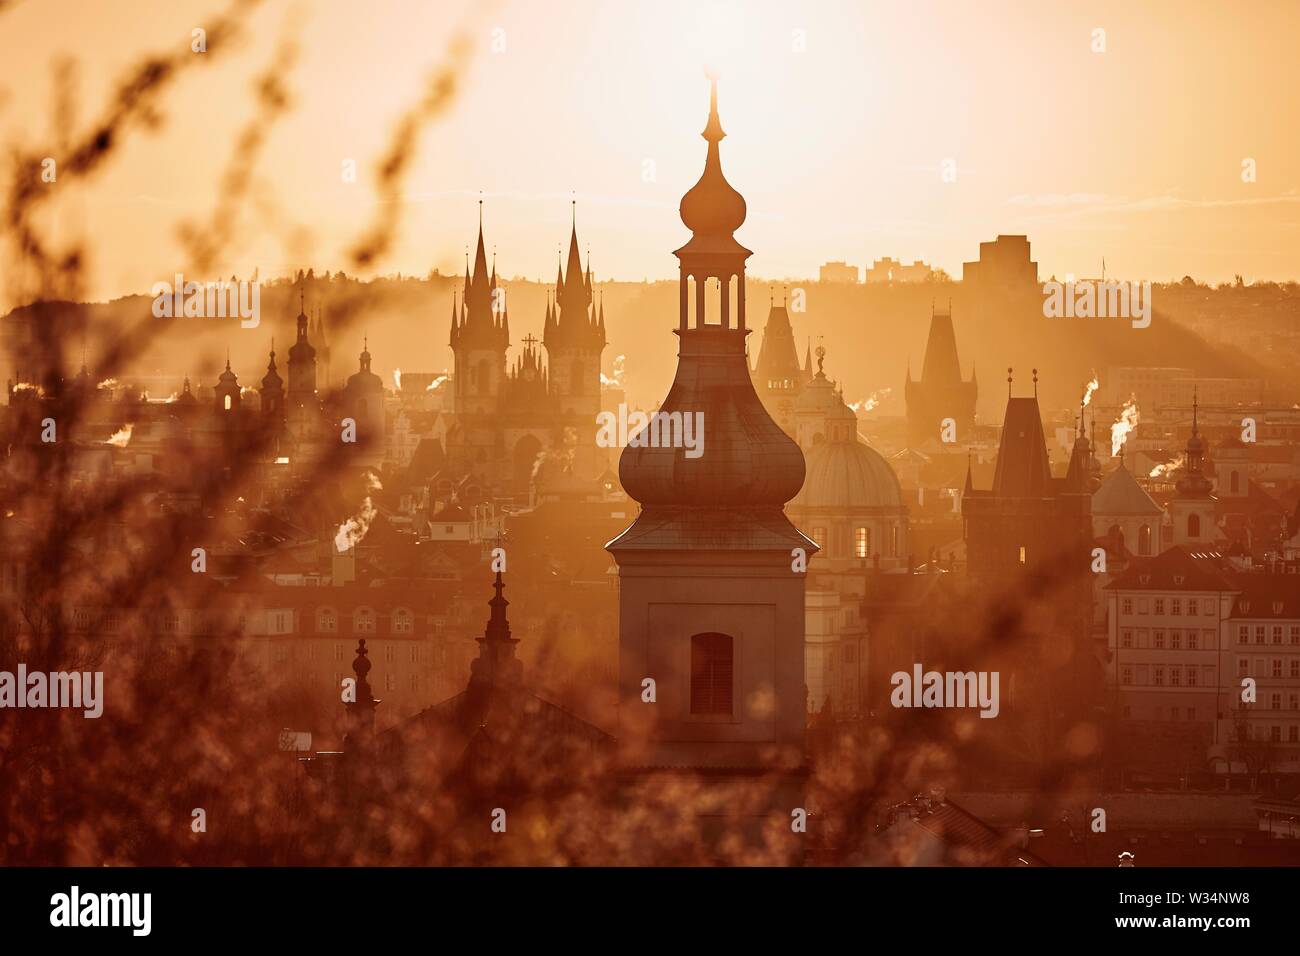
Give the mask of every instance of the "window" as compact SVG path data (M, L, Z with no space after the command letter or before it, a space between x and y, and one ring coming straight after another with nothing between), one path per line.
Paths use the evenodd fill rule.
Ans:
M815 544L821 549L826 548L827 534L827 529L824 527L814 527L812 530L812 537Z
M418 663L419 657L419 651L420 649L418 645L412 645L409 651L410 663Z
M1282 678L1282 659L1272 659L1271 677L1276 678Z
M396 691L396 676L390 673L385 676L385 691Z
M690 712L694 715L731 715L733 707L733 637L719 633L695 634L691 640L691 665Z
M1154 601L1154 609L1153 613L1156 615L1163 615L1165 612L1165 603L1163 598L1156 598Z
M1198 613L1198 602L1196 598L1189 598L1187 602L1187 613L1190 615L1194 615Z
M1026 547L1022 545L1019 548L1019 563L1023 565L1026 563Z
M1131 598L1124 598L1121 603L1121 610L1124 615L1131 615L1133 612L1133 602Z
M346 651L346 645L342 643L335 643L334 648L334 661L342 661L345 659Z
M897 557L899 548L899 529L897 525L892 525L891 530L890 557Z
M1239 627L1239 644L1247 644L1249 637L1249 628L1243 625Z
M1258 645L1264 643L1265 637L1265 628L1262 624L1255 627L1254 634L1254 643Z
M1181 631L1177 630L1172 630L1169 632L1170 636L1170 648L1174 650L1180 649L1181 643Z
M392 632L397 633L409 634L413 632L413 619L410 611L404 608L399 608L394 610L392 617Z
M1291 725L1289 728L1288 737L1288 741L1294 743L1300 740L1300 729L1295 725Z
M1165 645L1164 638L1164 631L1159 629L1153 631L1153 648L1158 649L1163 649Z
M1187 648L1190 650L1194 650L1198 649L1198 635L1196 631L1189 631L1187 633Z
M1188 515L1187 526L1187 537L1192 538L1199 537L1200 533L1200 517L1195 514Z
M1182 612L1181 609L1181 600L1176 598L1171 600L1171 608L1170 613L1176 616L1180 616Z
M1292 659L1290 662L1290 672L1289 676L1292 678L1300 678L1300 659Z
M1289 629L1289 642L1293 645L1300 645L1300 626L1292 625Z
M367 607L357 609L354 613L353 627L355 633L362 634L373 634L376 628L375 615L374 609Z
M1181 682L1181 668L1176 666L1170 668L1170 686L1180 686Z
M1281 710L1281 695L1277 693L1271 694L1270 703L1270 708L1273 710Z
M1153 670L1153 686L1164 686L1164 667L1155 667Z
M224 398L224 410L228 411L232 409L232 399L230 395L226 395Z
M1187 671L1187 686L1192 687L1197 686L1198 680L1198 673L1196 667L1189 667Z
M1123 648L1132 648L1133 644L1132 637L1132 631L1127 629L1122 632L1121 642Z
M1144 525L1139 529L1138 542L1138 551L1139 555L1146 556L1152 554L1152 534L1150 526Z
M1133 671L1131 666L1122 667L1121 678L1121 684L1126 685L1131 685L1133 682Z
M855 557L860 558L866 558L871 556L871 538L870 529L866 527L859 527L855 529L854 550Z
M1281 644L1283 636L1283 629L1281 625L1276 625L1271 628L1271 638L1273 644Z
M1244 658L1238 658L1238 676L1248 676L1249 672L1249 666L1248 659Z
M337 615L333 608L321 608L317 610L317 629L318 633L337 633Z

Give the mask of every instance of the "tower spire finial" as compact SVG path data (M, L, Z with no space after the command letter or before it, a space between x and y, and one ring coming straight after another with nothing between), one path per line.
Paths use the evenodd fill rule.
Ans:
M1034 392L1034 397L1038 398L1038 372L1037 368L1032 368L1032 377Z
M1013 371L1013 367L1008 367L1007 370L1008 398L1010 399L1012 395Z

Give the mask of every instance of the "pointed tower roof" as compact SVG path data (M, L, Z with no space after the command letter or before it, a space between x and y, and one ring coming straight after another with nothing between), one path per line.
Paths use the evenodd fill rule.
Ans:
M773 302L770 306L762 334L762 339L755 371L755 378L760 387L766 387L768 383L787 383L793 387L811 376L811 365L810 354L806 357L804 369L800 367L790 318L785 304L777 305Z
M515 657L515 650L518 640L512 637L506 611L510 602L504 598L504 580L501 572L497 570L493 587L495 594L489 602L491 612L482 637L476 640L479 645L479 656L471 664L471 687L484 684L496 685L519 682L522 677L522 663Z
M996 463L992 493L999 497L1037 498L1050 496L1051 476L1050 465L1037 397L1008 398Z
M921 383L928 385L955 385L962 381L954 328L951 312L937 312L932 309L932 314L921 375Z

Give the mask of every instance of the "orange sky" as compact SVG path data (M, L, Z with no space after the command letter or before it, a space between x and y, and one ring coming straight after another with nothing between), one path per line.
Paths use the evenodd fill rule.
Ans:
M961 263L998 232L1028 232L1043 273L1096 275L1102 256L1115 277L1296 278L1300 273L1300 161L1295 37L1300 34L1300 3L1110 3L656 2L499 3L483 14L479 3L324 0L293 3L268 1L252 17L252 35L237 51L182 79L163 99L164 129L134 131L114 163L84 187L64 181L53 205L56 236L88 238L93 297L143 291L184 264L175 239L177 222L209 218L231 144L251 112L250 79L266 67L286 29L298 38L302 52L288 79L295 110L273 129L255 170L258 201L235 224L239 239L221 274L347 267L345 252L375 216L374 161L458 28L468 33L475 51L453 114L427 128L405 187L399 240L379 271L456 271L475 225L479 190L502 274L551 278L576 191L580 236L592 247L597 278L668 277L684 233L675 205L702 168L707 64L719 70L724 168L749 202L750 217L738 237L756 252L749 265L754 276L807 276L828 259L921 258L960 276ZM100 114L113 84L141 52L190 43L190 30L224 6L215 0L22 0L0 16L0 139L27 147L51 141L52 62L68 56L78 60L81 123ZM356 157L361 181L343 183L340 164ZM1106 29L1106 53L1090 51L1094 27ZM1258 182L1242 183L1241 162L1257 161ZM940 163L956 160L957 183L941 182Z

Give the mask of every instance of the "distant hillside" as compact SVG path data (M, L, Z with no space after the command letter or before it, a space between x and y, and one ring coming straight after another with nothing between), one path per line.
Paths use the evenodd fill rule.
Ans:
M1295 375L1236 349L1211 346L1164 311L1159 290L1152 327L1137 330L1121 319L1046 319L1035 303L1018 307L979 301L960 283L877 286L808 282L786 288L787 296L802 288L807 311L791 313L801 358L808 342L827 346L826 372L843 383L846 400L855 401L886 387L899 399L908 364L919 375L932 303L946 305L951 300L963 374L976 367L980 384L980 417L986 421L1001 420L1007 366L1014 366L1019 387L1028 388L1031 367L1039 368L1040 391L1047 409L1072 407L1093 368L1104 378L1108 365L1186 366L1209 376L1260 376L1291 401L1297 394ZM157 329L130 371L144 375L187 375L209 386L224 364L227 347L242 383L253 386L264 372L273 335L281 357L293 340L299 289L286 279L262 286L260 327L243 330L236 319L153 319L150 296L141 295L79 307L67 303L18 309L1 319L8 378L21 365L31 321L55 322L64 338L66 362L74 373L80 363L83 338L95 373L107 345L132 323L145 320ZM332 355L330 380L337 385L356 369L363 338L368 338L376 370L390 383L394 367L417 372L451 367L448 337L453 291L462 287L461 277L435 275L423 278L388 278L365 282L334 276L305 282L307 312L324 316ZM625 355L625 382L631 402L655 403L669 386L676 362L677 287L673 281L649 283L599 283L610 337L603 370L610 375L616 355ZM540 337L548 287L528 280L504 280L514 348L529 333ZM769 304L769 285L751 280L747 288L751 354L757 353ZM1212 303L1199 296L1200 309L1213 308L1213 297L1230 293L1206 289ZM1101 395L1107 404L1122 397Z

